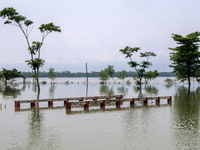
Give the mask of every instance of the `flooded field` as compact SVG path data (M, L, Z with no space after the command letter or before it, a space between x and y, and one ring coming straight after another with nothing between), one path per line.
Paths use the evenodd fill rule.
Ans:
M93 150L128 150L132 149L139 150L175 150L179 149L184 150L195 150L200 149L200 95L200 88L198 83L193 82L191 88L191 97L189 101L187 98L187 84L174 84L171 86L167 86L164 81L165 78L160 77L153 81L148 85L143 85L141 90L136 87L131 78L130 79L132 83L128 85L121 82L114 84L110 81L105 85L99 85L99 78L89 78L88 90L85 82L85 78L57 78L52 85L49 79L41 77L40 81L46 81L46 84L41 84L41 93L38 95L35 85L30 78L28 83L24 84L19 80L12 86L5 87L2 83L0 89L0 118L1 122L0 127L0 145L2 150L34 150L42 149L63 150L67 149L72 150L78 150L82 149ZM48 108L48 104L44 102L39 104L40 109L30 110L30 104L21 104L21 111L15 111L14 100L21 100L33 99L53 98L76 97L93 96L100 95L124 95L124 98L130 98L154 96L172 96L172 103L170 106L166 100L161 100L160 107L153 101L149 101L148 106L143 106L143 102L136 102L135 108L131 108L129 102L124 102L120 110L114 105L106 106L104 111L97 106L91 106L88 111L84 111L84 107L72 108L72 113L68 114L65 107L62 107L64 102L56 102L53 108Z

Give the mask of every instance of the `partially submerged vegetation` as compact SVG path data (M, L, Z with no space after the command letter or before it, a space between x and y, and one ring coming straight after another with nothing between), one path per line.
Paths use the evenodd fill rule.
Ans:
M43 24L38 28L40 31L42 35L42 39L39 43L39 41L33 41L31 46L30 37L29 39L33 26L33 21L27 19L27 17L21 15L12 7L7 7L9 8L4 8L4 9L0 11L0 17L7 20L3 23L5 24L9 24L18 27L22 32L26 40L28 52L30 53L31 57L31 59L30 60L26 60L27 63L34 72L34 76L36 80L37 84L37 90L40 91L39 76L39 69L44 65L45 61L42 59L41 58L41 48L43 44L45 39L50 33L55 32L61 32L61 30L59 26L55 26L53 23Z
M6 86L9 81L12 85L13 83L14 82L16 78L23 78L25 82L25 78L26 79L24 75L20 74L22 73L16 69L15 68L11 70L8 70L4 68L2 69L4 70L0 71L0 79L4 81L4 82Z
M134 69L136 71L134 75L134 78L133 78L135 81L136 85L140 86L140 89L142 84L143 84L142 79L144 79L146 76L146 79L154 78L154 76L158 76L158 74L157 70L155 70L152 72L153 76L148 76L150 78L147 78L147 77L148 73L147 75L146 69L153 64L150 61L149 63L149 58L151 57L155 57L156 55L156 54L152 52L148 52L140 53L140 57L142 57L146 59L140 63L139 63L135 61L134 61L132 57L134 53L136 53L140 50L142 50L138 47L136 47L132 48L128 46L127 46L123 49L118 50L121 52L123 52L121 53L125 55L125 58L129 58L131 60L128 63L130 67Z
M54 71L55 78L60 77L86 77L86 73L84 72L75 72L67 71L63 71L57 72L59 71ZM174 73L170 72L157 72L160 74L156 77L176 77ZM99 74L101 72L97 71L90 71L92 72L88 72L88 77L100 77ZM21 74L25 76L27 78L31 78L34 74L34 72L21 72ZM49 76L49 72L42 71L41 73L40 71L39 77L48 78ZM135 71L126 71L129 77L133 77L135 73ZM117 75L122 71L115 71L115 74L114 72L113 77L117 77Z

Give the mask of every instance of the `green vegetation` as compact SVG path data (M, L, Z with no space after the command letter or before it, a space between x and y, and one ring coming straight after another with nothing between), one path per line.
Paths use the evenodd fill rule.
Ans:
M3 69L0 73L1 78L4 80L6 86L8 81L12 84L14 83L12 82L14 82L16 78L20 78L20 77L24 79L25 79L24 75L20 74L22 73L16 69L8 70L4 68Z
M124 81L125 84L125 78L129 77L128 76L127 72L124 70L120 72L119 73L117 76L117 78Z
M107 83L105 82L109 79L109 75L108 72L104 71L106 70L101 70L99 74L101 82L101 84Z
M176 34L172 34L172 37L177 44L181 46L179 46L174 48L168 48L174 52L171 52L170 55L170 59L172 62L173 63L169 66L173 68L173 71L176 75L178 80L187 80L188 82L188 94L190 94L191 77L195 78L199 78L200 76L199 72L198 74L198 70L200 67L200 62L199 58L200 56L200 52L198 51L200 39L199 40L200 32L196 32L188 34L185 38L181 35Z
M125 55L125 58L129 58L131 60L128 63L130 66L131 67L135 69L136 73L134 76L134 78L136 81L136 82L140 87L141 89L142 80L145 76L146 72L145 73L145 69L152 65L152 63L148 61L151 56L155 57L156 55L155 53L151 52L140 53L140 57L142 57L146 58L146 61L143 61L139 64L135 61L132 60L132 56L134 52L138 52L140 49L141 48L137 47L132 48L127 46L123 49L118 50L121 52L123 52L121 53Z
M84 72L76 72L76 73L68 71L64 71L60 72L53 72L55 73L55 77L86 77L86 73ZM171 72L159 72L158 78L159 77L175 77L175 74ZM99 74L99 72L95 71L90 72L88 73L88 77L100 77ZM34 72L22 72L23 75L28 78L32 77L34 74ZM49 77L49 73L47 72L43 72L45 71L39 73L39 77L44 77L48 78ZM129 77L133 77L135 73L134 71L128 71L127 73ZM113 77L117 77L117 75L118 75L120 71L116 71L113 75Z
M55 79L55 75L54 68L49 68L49 73L48 71L49 77L51 80L51 84L54 79Z
M105 69L105 73L106 71L111 78L112 78L114 83L115 83L113 76L114 72L115 74L114 66L108 65L107 69L106 67Z
M19 27L26 39L27 44L28 46L28 50L31 56L31 58L32 59L24 61L31 67L34 72L34 76L36 79L37 83L38 91L40 91L39 78L39 68L43 66L45 61L44 60L40 58L41 48L43 44L45 39L49 33L56 32L61 32L61 30L59 26L56 26L52 23L46 24L42 24L39 28L39 29L42 34L42 38L41 42L35 41L32 42L32 45L30 44L29 37L32 30L33 21L29 20L24 16L20 15L14 8L10 7L6 8L4 8L4 9L0 11L0 18L1 16L4 20L6 17L6 21L3 23L13 25Z
M169 85L172 85L174 82L172 79L168 78L167 77L164 81Z
M144 79L145 77L145 84L147 84L151 82L149 81L156 79L156 78L159 74L157 70L153 70L155 71L150 71L146 72Z

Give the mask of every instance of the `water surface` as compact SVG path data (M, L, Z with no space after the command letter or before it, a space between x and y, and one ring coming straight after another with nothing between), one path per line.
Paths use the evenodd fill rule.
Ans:
M72 108L71 115L67 113L65 107L57 109L45 109L49 106L45 103L40 104L41 109L31 110L25 110L30 107L29 104L21 104L22 111L16 112L14 106L14 100L36 99L38 96L34 84L27 84L23 85L19 79L14 86L4 87L1 83L0 94L0 104L2 104L0 111L0 118L1 122L0 127L0 141L1 149L6 150L17 149L22 150L49 149L62 150L67 149L78 150L82 149L93 150L103 150L107 149L124 150L128 150L132 149L139 150L175 150L179 149L184 150L195 150L200 149L200 123L199 108L200 91L198 83L192 83L191 96L190 100L187 99L187 84L178 84L170 86L166 86L164 82L164 78L158 78L149 85L143 85L141 90L136 87L132 82L129 86L123 83L113 84L111 80L107 85L99 85L99 78L89 78L88 93L86 87L85 78L56 78L56 84L51 84L49 79L44 78L39 81L46 80L46 84L41 84L41 90L39 98L50 98L88 96L107 95L122 94L126 98L130 98L142 96L172 96L173 100L172 105L167 104L167 100L161 100L161 105L157 106L154 101L150 101L148 107L137 101L135 108L131 108L129 103L124 103L119 110L114 105L106 106L105 111L101 110L98 106L89 108L89 111L86 111L82 108ZM63 102L57 102L53 107L63 106ZM66 81L69 81L67 85Z

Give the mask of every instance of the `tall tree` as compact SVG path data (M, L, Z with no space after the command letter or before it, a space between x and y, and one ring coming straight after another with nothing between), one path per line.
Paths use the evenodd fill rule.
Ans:
M19 27L25 37L28 46L28 50L31 56L31 58L30 60L26 60L27 64L33 69L35 74L34 75L36 78L37 83L38 91L40 91L39 76L39 68L43 66L45 61L41 59L40 54L41 56L41 48L45 39L49 33L54 32L61 32L61 30L59 26L56 26L52 23L46 24L42 24L39 28L39 29L42 34L42 38L41 42L35 41L32 42L32 45L31 45L29 40L29 36L32 30L33 26L33 21L29 20L24 16L20 15L14 8L10 7L6 8L4 8L4 9L0 11L0 17L7 20L3 23L6 24L10 24Z
M199 36L200 36L200 32L194 32L189 34L184 37L181 35L176 34L172 34L172 37L177 44L179 45L181 45L174 48L168 48L174 52L171 52L170 55L170 60L173 61L171 65L168 65L173 68L173 72L177 75L177 79L180 80L187 80L188 82L188 94L190 94L191 77L198 78L198 74L197 72L200 67L200 62L199 58L200 56L200 52L198 51L200 39Z
M137 51L142 50L138 47L136 47L132 48L128 46L127 46L123 49L118 50L121 52L123 52L121 53L125 55L125 58L129 58L131 60L127 63L131 66L129 67L135 68L136 73L135 78L137 82L140 86L141 89L142 80L145 76L145 69L152 65L152 64L153 63L149 62L149 58L152 56L154 56L155 58L156 54L152 52L150 52L140 53L140 57L145 57L146 59L146 61L143 61L139 64L135 61L132 60L132 56L134 52L139 52Z
M105 70L109 75L112 79L115 84L115 81L113 77L114 72L115 74L114 66L108 65L106 69L105 67Z

